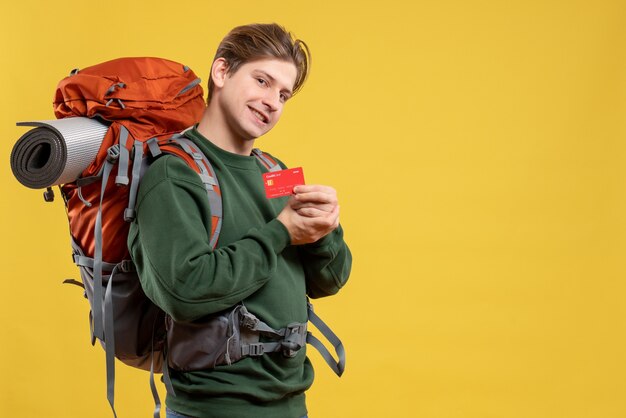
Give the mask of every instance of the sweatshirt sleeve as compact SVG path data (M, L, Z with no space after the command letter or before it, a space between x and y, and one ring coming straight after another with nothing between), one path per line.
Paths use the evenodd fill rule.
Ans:
M350 274L352 261L351 253L343 238L343 231L340 225L336 230L314 243L305 245L298 246L298 251L304 267L308 297L319 298L336 294L348 280ZM269 155L278 162L282 169L288 168L283 162L272 155Z
M308 295L312 298L318 298L335 294L340 290L347 281L350 275L352 260L351 252L343 239L343 231L341 225L338 228L315 243L299 246L298 249L304 268Z
M252 229L238 241L213 250L209 242L212 221L206 191L198 176L179 159L167 156L156 161L144 176L139 193L136 219L131 225L128 242L132 258L137 268L142 286L149 298L177 321L189 321L231 307L259 289L268 281L276 267L277 257L289 243L289 233L279 221L273 220L258 229Z

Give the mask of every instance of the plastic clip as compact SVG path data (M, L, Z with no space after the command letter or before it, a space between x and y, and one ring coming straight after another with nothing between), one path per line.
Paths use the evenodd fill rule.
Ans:
M264 354L264 347L262 343L254 343L249 345L249 356L253 357L258 356L260 356Z
M286 334L284 339L281 343L282 348L282 352L285 357L292 358L296 356L298 351L302 348L303 344L302 337L305 331L302 324L295 324L289 325L286 329Z
M107 150L107 161L112 164L116 162L119 158L120 154L120 148L119 144L116 144L112 146Z

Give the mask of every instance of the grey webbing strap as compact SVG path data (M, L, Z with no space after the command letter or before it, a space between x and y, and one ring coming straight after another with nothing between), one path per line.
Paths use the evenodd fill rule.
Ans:
M282 338L285 334L285 329L277 330L272 328L264 322L259 319L253 314L248 311L246 307L242 304L240 309L241 317L241 326L250 330L264 333L269 334L275 338Z
M90 202L86 201L82 195L82 189L80 185L77 189L77 194L82 203L87 207L91 207L92 205Z
M162 367L163 381L166 388L167 393L176 397L176 393L173 387L169 373L168 357L167 342L166 342L162 349L163 357L163 363Z
M282 338L285 334L285 329L277 330L270 327L265 323L257 319L255 324L251 327L249 327L252 331L256 331L261 332L265 334L269 334L271 336L275 338Z
M162 153L158 145L158 141L156 137L150 139L146 142L148 146L150 152L153 157L156 157Z
M151 354L150 380L150 385L151 391L155 404L155 406L153 414L153 418L160 418L161 403L156 386L154 378L154 352L152 349Z
M101 190L100 201L94 229L95 243L94 266L93 270L94 282L94 302L93 306L94 328L94 336L104 341L103 323L102 316L102 307L103 295L102 276L103 264L102 255L102 205L105 191L110 174L114 163L107 157L104 167ZM115 151L112 146L109 150L111 159L115 158Z
M95 260L92 258L77 254L73 254L73 259L75 264L80 267L85 267L93 269ZM114 269L116 265L112 263L102 262L102 270L110 272Z
M283 337L285 334L285 330L286 329L276 330L270 327L265 323L261 321L259 321L256 325L254 329L254 330L268 334L275 335L273 336Z
M95 339L93 324L93 313L90 309L89 314L89 326L91 342L92 346L95 345L96 337Z
M143 157L143 145L140 141L134 140L134 158L132 172L132 179L130 187L128 207L124 210L124 220L127 222L132 222L136 216L135 206L138 190L140 178L140 174Z
M191 149L192 142L186 138L182 137L173 137L170 142L180 145L185 152L193 158L200 171L199 175L204 184L208 194L209 204L211 215L218 219L214 234L210 238L210 244L212 248L215 248L219 237L223 221L223 211L222 200L215 190L213 186L219 189L219 183L212 166L206 156L199 150L195 152Z
M188 155L190 155L193 159L200 171L200 176L207 189L212 188L212 186L217 185L217 181L214 176L210 174L202 163L203 159L206 160L206 158L201 152L192 150L190 141L185 138L178 138L173 140L173 142L178 143Z
M195 80L190 83L180 91L177 95L178 96L182 95L184 93L202 82L200 78L196 78Z
M150 386L152 395L155 403L155 407L153 415L153 418L160 418L160 414L161 406L160 398L157 390L154 378L154 366L155 358L154 347L155 333L157 317L153 324L152 336L151 341L151 351L150 380Z
M122 88L126 86L126 84L122 82L117 82L119 83L114 84L111 86L109 88L104 94L104 96L105 96L112 93L118 88Z
M212 248L215 248L217 244L217 241L219 237L219 233L220 233L223 221L223 218L220 216L218 219L216 227L215 232L211 237L210 239L210 243L209 243ZM209 193L210 197L211 193Z
M324 359L331 368L338 376L342 375L345 369L345 363L346 359L345 355L345 351L342 343L339 339L321 319L314 313L312 305L308 302L308 309L309 321L317 327L318 329L333 346L338 358L338 362L336 362L330 353L319 339L318 339L309 332L308 331L306 341L318 350Z
M129 159L129 152L126 146L128 135L128 131L124 125L120 125L120 137L119 141L120 151L118 171L118 174L115 179L115 183L119 185L128 185L129 181L128 175Z
M282 167L268 159L265 155L260 149L256 148L255 147L252 151L255 157L261 161L263 165L267 167L270 172L273 172L282 170Z
M104 310L105 328L105 351L106 365L107 387L107 398L113 412L115 418L117 418L116 412L114 406L115 367L115 347L114 324L114 318L112 294L112 288L113 282L117 268L116 268L109 277L105 292Z

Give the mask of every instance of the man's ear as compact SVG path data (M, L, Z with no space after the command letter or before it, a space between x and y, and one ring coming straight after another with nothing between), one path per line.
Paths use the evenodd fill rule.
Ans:
M224 86L224 81L228 74L228 69L229 67L227 61L223 58L218 58L213 62L211 71L211 75L213 82L215 86L220 88Z

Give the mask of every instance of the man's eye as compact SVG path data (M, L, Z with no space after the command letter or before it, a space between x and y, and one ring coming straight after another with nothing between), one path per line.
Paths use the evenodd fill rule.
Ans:
M261 85L265 85L267 84L265 80L261 78L257 78L258 83Z
M286 102L288 99L287 95L283 94L280 94L280 99L282 102Z

